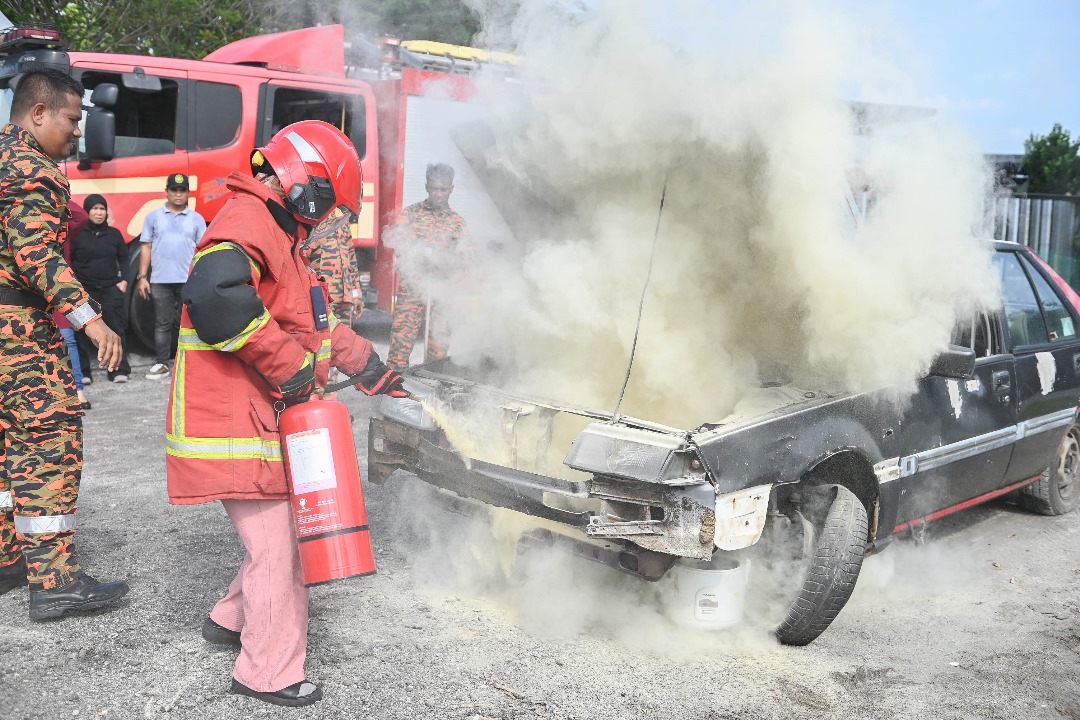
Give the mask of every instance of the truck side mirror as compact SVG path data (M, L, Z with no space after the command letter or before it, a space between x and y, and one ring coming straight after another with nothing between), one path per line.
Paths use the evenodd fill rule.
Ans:
M974 376L975 362L975 354L973 349L954 345L950 345L948 349L937 355L931 363L929 371L930 375L959 379L968 379Z
M79 167L84 170L93 162L106 162L113 159L115 152L116 135L115 130L115 113L110 109L94 107L87 111L84 129L83 148L79 155Z

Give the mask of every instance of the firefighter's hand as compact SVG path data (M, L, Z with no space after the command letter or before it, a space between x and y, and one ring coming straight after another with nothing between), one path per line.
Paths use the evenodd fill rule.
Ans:
M373 350L368 362L354 387L367 395L385 394L394 397L406 397L407 393L403 388L404 378L385 364Z
M315 364L314 355L310 353L306 356L304 364L299 371L286 381L272 394L280 398L288 406L307 401L315 391Z
M111 372L116 370L119 366L123 356L123 351L121 338L107 326L101 318L84 326L83 331L98 349L98 357L99 367Z

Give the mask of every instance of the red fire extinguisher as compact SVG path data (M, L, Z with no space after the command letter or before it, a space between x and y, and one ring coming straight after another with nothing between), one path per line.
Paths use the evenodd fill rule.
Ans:
M289 484L304 583L308 587L344 578L373 574L376 570L348 407L337 400L316 398L287 408L280 414L279 427Z

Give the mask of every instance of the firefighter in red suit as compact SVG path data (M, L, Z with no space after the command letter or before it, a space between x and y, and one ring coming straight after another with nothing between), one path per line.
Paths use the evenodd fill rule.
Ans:
M347 137L336 128L320 121L301 121L283 129L252 155L252 175L233 172L226 180L232 195L200 240L183 296L180 338L167 417L167 474L170 503L189 504L220 500L248 551L235 579L203 624L203 635L209 642L241 645L230 690L279 705L302 706L321 700L321 689L304 678L309 595L302 580L276 415L286 405L307 400L317 387L325 386L331 365L350 376L360 375L358 390L402 396L402 379L382 362L369 343L328 312L327 291L300 251L310 231L326 232L358 215L361 181L358 155Z

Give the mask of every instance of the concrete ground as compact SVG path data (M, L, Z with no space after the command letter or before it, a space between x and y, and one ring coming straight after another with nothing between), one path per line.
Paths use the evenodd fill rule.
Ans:
M199 625L234 574L243 551L219 504L176 508L166 502L163 434L168 385L142 379L151 360L136 356L132 383L91 386L78 543L87 570L101 579L128 578L133 591L119 608L43 623L29 622L25 588L0 596L0 714L4 720L55 720L59 718L419 718L588 719L685 718L697 720L792 718L1080 718L1080 513L1054 518L1035 516L1000 502L980 507L931 525L926 545L898 543L866 561L855 595L831 627L808 648L782 647L752 621L730 632L678 628L657 609L663 585L648 585L597 565L559 555L518 554L504 539L514 533L505 523L484 526L441 510L419 484L398 472L386 485L365 487L379 573L312 589L307 676L323 685L327 699L307 709L278 708L227 693L234 652L209 646L200 638ZM353 414L357 446L362 454L373 401L349 390L341 395Z

